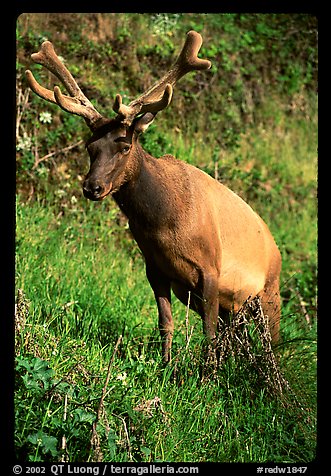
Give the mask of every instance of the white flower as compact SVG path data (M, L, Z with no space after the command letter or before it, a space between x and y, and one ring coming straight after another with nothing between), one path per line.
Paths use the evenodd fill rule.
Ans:
M24 132L23 137L18 137L16 147L17 150L30 150L32 145L32 141L31 137L28 136L26 132L25 134Z
M41 112L39 116L39 121L42 123L51 123L52 121L52 116L50 112Z
M122 383L125 387L127 384L127 380L126 382L127 374L126 372L122 372L124 373L122 374L117 375L116 379L122 381Z
M67 192L62 189L59 189L55 191L55 193L58 197L62 198L67 195Z

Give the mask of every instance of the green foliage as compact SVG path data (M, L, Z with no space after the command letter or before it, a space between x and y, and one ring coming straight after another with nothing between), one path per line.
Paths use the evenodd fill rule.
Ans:
M24 384L27 390L33 390L37 393L43 392L48 390L51 383L52 377L54 373L51 369L48 368L48 364L40 359L36 357L29 361L23 358L19 358L16 369L18 372L23 369L27 370L26 371L22 378Z
M45 454L50 453L52 457L56 457L58 455L57 446L57 439L53 437L49 436L40 430L34 434L27 437L27 441L33 445L37 448L35 458L32 460L37 461L43 461L37 457L38 452Z
M37 357L25 356L27 357L18 356L16 367L17 376L16 401L15 406L16 410L17 440L17 448L18 456L23 457L27 454L30 461L45 461L60 458L65 448L60 449L60 443L62 436L69 435L68 442L72 437L77 445L75 452L80 455L79 443L83 436L95 419L95 414L79 407L73 408L68 416L59 416L59 410L62 410L63 403L68 396L74 399L79 395L79 388L61 379L56 378L54 370L50 368L48 362Z
M211 71L189 75L176 88L173 107L163 117L170 127L179 127L190 133L203 129L209 131L208 137L214 137L223 148L235 146L239 134L250 124L254 123L256 110L263 101L271 95L283 98L285 104L295 103L306 91L317 91L317 62L316 17L299 14L143 14L25 14L19 17L17 28L18 58L18 75L24 88L26 84L22 74L28 65L44 84L50 86L49 75L31 63L29 56L33 51L37 51L43 38L52 39L56 44L56 50L62 55L83 88L87 88L91 99L96 101L105 114L110 113L115 94L124 92L130 98L135 96L158 78L171 65L187 31L192 28L202 33L204 39L201 54L212 61ZM46 156L55 141L60 149L71 137L55 131L60 126L57 121L49 126L49 133L53 141L38 141L38 147L42 146ZM34 144L37 139L33 130L35 113L31 108L24 111L24 131ZM80 122L62 125L67 134L72 130L79 133L83 129ZM26 168L31 162L24 153L18 153L18 162ZM31 98L37 112L45 110L45 103L36 98ZM66 33L59 34L56 27L64 22L68 23ZM61 124L67 115L57 113ZM134 29L134 41L131 33Z
M17 21L17 147L16 278L17 295L16 334L15 442L18 459L29 461L243 461L305 462L314 459L316 426L316 308L317 304L316 229L317 105L315 96L317 76L316 18L301 14L23 14ZM119 91L128 102L169 68L181 46L186 32L192 28L202 33L204 40L200 56L212 60L212 70L188 75L177 85L171 107L159 114L140 142L156 157L169 153L208 172L242 196L267 221L282 253L282 343L277 350L280 365L296 396L285 409L278 399L270 399L256 377L242 360L229 359L215 377L201 379L203 341L200 318L190 311L187 325L185 308L174 299L175 329L172 366L162 367L156 308L151 290L146 279L142 257L127 228L126 221L110 199L97 204L84 200L80 187L89 164L83 145L89 134L83 121L28 92L23 70L30 68L42 85L51 89L58 82L40 67L31 63L30 56L46 38L52 41L84 91L102 113L111 115L114 97ZM98 412L110 361L111 372L99 418ZM92 442L93 426L99 438L99 446ZM115 346L119 335L123 338L115 354Z

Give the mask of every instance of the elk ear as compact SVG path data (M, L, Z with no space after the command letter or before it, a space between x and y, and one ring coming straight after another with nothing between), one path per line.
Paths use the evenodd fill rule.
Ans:
M145 132L150 125L153 121L155 117L156 114L153 114L149 112L147 112L140 117L136 119L135 120L133 125L134 127L134 132L138 135Z

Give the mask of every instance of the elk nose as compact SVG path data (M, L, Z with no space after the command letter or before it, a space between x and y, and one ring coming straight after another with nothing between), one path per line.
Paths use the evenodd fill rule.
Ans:
M92 186L91 189L92 193L96 194L94 195L99 195L102 191L103 189L101 185L95 184L97 185Z
M102 194L103 190L103 186L98 182L93 182L91 183L90 181L86 180L83 185L83 192L86 197L92 199L96 199Z

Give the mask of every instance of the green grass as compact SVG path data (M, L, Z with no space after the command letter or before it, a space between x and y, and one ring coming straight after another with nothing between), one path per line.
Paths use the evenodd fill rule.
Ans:
M250 375L246 363L239 359L229 359L213 377L201 379L203 341L200 318L190 310L187 330L185 307L174 299L175 329L172 366L162 367L156 308L152 292L145 276L143 259L111 200L100 203L87 202L74 188L71 196L50 188L48 195L30 202L17 195L16 264L16 289L19 294L17 315L20 327L16 337L16 448L18 458L33 461L88 461L100 459L106 461L284 462L293 463L312 461L315 457L316 435L316 207L315 199L316 134L308 136L311 123L282 115L280 124L272 124L267 131L261 126L240 137L238 147L226 154L219 149L212 160L201 154L202 144L198 137L188 143L179 135L171 135L171 151L182 159L200 166L213 175L216 168L223 181L252 203L269 225L283 254L282 293L283 300L282 341L276 352L282 370L298 399L289 396L286 407L280 399L270 397L263 386L253 386L254 376ZM96 418L104 388L106 395L96 427L100 445L91 447L92 425ZM153 153L153 129L148 148ZM65 449L60 449L63 435L66 439ZM192 327L193 331L189 343L186 336ZM109 383L105 385L110 361ZM122 339L114 354L119 335Z

